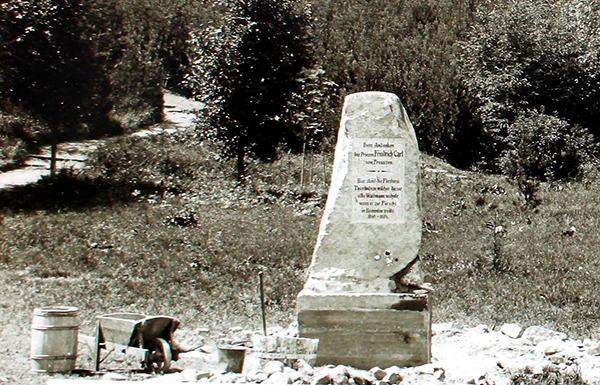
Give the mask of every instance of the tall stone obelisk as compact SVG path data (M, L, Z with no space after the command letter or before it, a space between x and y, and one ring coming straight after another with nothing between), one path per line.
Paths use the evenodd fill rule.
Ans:
M300 333L302 337L316 338L320 339L317 364L345 364L361 368L420 365L429 362L431 346L431 316L428 292L423 289L417 254L420 248L422 225L420 206L420 160L418 146L414 130L404 109L394 94L379 92L364 92L346 96L336 149L330 188L307 281L298 299Z

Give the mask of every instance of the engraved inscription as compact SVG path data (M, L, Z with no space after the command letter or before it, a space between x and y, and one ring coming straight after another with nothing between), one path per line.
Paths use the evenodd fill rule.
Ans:
M404 187L405 149L403 140L398 138L377 139L369 138L357 138L352 140L352 147L350 153L350 165L352 185L352 222L387 223L404 223L404 211L401 205Z

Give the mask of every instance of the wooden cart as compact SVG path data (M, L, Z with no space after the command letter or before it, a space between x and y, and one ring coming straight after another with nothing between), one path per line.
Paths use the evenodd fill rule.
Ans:
M134 355L139 358L144 369L148 371L162 373L170 368L172 360L177 360L179 351L173 348L173 334L180 324L176 319L165 316L150 316L132 313L117 313L98 316L97 331L95 338L95 346L93 359L95 370L99 371L102 349Z

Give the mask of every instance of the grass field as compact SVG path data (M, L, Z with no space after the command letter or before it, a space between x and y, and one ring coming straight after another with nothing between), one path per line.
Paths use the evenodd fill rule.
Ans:
M95 316L112 312L135 312L170 315L182 321L182 342L195 343L198 328L210 328L213 337L233 326L261 329L257 276L262 270L266 280L268 324L286 326L295 319L295 298L304 282L325 198L331 158L316 156L303 160L300 156L287 154L274 164L250 164L252 178L241 187L232 175L233 164L218 157L212 149L196 144L191 137L153 138L117 140L98 153L93 169L85 175L62 174L55 180L44 180L37 185L0 193L0 291L0 383L45 383L45 377L31 373L28 361L32 312L35 307L54 305L78 306L82 333L92 334ZM455 170L437 159L423 156L423 196L424 237L421 252L426 275L435 285L434 322L453 321L470 325L485 323L493 327L509 321L527 325L542 325L583 337L600 337L597 290L600 262L595 256L600 220L597 215L599 180L591 176L584 181L540 186L538 194L542 202L535 208L527 208L514 185L504 177ZM302 187L299 183L303 162L306 170Z
M493 327L506 322L517 322L524 326L541 325L567 332L574 337L600 337L598 321L600 314L597 292L600 262L596 256L598 238L596 234L600 221L596 213L600 198L598 194L598 178L590 176L586 181L557 184L541 184L538 195L542 203L534 209L523 207L524 200L510 181L502 177L453 171L458 177L442 173L433 173L426 168L423 205L425 221L424 241L421 253L428 273L433 277L437 287L435 312L437 320L456 319L469 323L483 322Z

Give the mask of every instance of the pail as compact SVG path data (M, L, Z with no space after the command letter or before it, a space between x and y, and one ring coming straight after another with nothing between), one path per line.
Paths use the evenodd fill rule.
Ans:
M224 368L227 372L238 373L242 373L243 364L247 348L238 346L224 346L218 348L218 352L219 364L227 364Z
M319 341L318 339L289 337L271 336L264 336L257 334L252 337L253 348L252 355L256 356L263 361L278 360L283 362L289 366L293 366L295 362L301 359L314 366L316 361Z
M31 340L31 348L32 370L36 372L56 373L71 372L75 367L75 363L77 354L78 332L77 314L78 310L76 307L46 307L34 309L34 314L32 323Z

